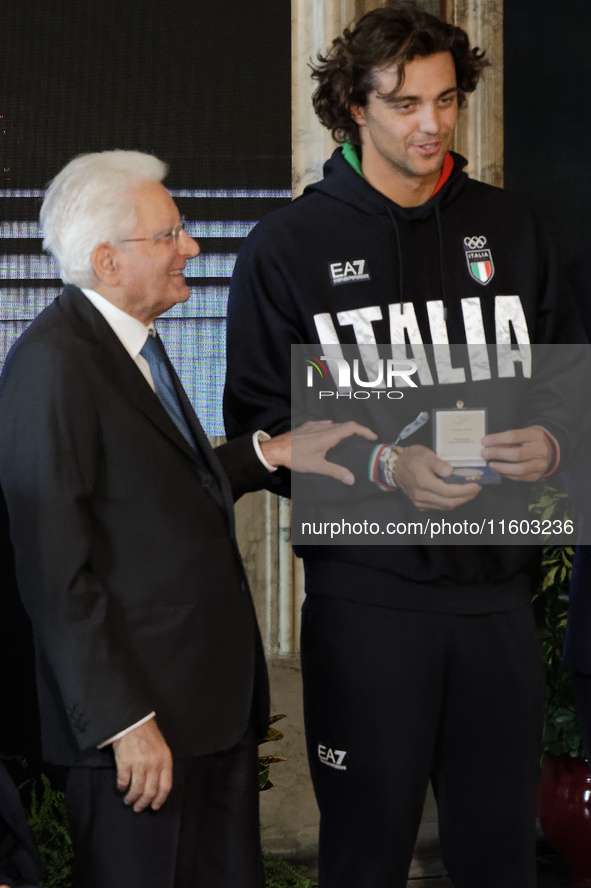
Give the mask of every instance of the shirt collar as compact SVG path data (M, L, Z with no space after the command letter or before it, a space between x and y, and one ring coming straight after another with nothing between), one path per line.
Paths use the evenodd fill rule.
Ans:
M86 288L81 288L84 294L101 314L105 319L134 361L140 353L147 339L149 332L155 328L151 325L147 328L142 322L123 311L94 290Z
M355 145L347 138L341 147L342 154L345 159L356 172L363 177L361 162L361 149ZM450 177L454 167L454 161L451 153L447 150L438 181L431 197L433 197L445 184Z

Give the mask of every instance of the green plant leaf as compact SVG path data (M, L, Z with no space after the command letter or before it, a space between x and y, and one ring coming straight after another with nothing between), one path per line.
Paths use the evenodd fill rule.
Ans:
M267 767L275 763L285 762L286 760L284 757L275 755L270 755L266 756L259 756L259 762L263 767Z
M271 742L281 740L284 736L282 732L276 729L270 727L266 736L262 742Z
M259 791L265 791L273 786L269 779L269 769L271 764L282 762L286 760L284 757L276 755L259 755ZM261 743L278 741L283 739L283 733L272 727L273 724L286 717L284 714L277 714L270 717L267 735Z
M278 855L265 853L263 856L263 860L265 872L266 888L318 888L318 883L304 875L304 867L295 865L286 860Z
M567 620L569 584L574 547L548 546L544 550L541 562L541 581L533 596L534 605L539 634L541 652L546 674L547 700L543 745L544 752L556 755L582 756L582 744L576 716L572 674L563 668L561 660ZM553 498L552 509L562 507L562 497Z
M41 860L44 888L71 888L71 861L73 856L72 843L69 833L66 807L63 793L53 788L48 776L41 774L41 792L32 782L30 808L27 819L37 845Z

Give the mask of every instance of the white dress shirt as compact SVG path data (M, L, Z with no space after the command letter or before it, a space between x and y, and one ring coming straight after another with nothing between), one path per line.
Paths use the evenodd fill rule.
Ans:
M105 319L140 370L153 390L156 391L148 362L140 353L145 344L150 331L154 329L153 325L146 326L140 321L120 309L104 297L92 289L82 288L82 292L92 303Z

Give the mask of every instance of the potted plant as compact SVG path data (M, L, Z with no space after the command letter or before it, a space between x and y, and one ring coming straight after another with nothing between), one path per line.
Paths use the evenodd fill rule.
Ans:
M263 856L266 888L317 888L317 882L305 876L305 867L293 863L276 854L265 852ZM269 754L259 756L259 791L265 791L273 787L273 783L269 780L269 773L271 765L285 761L284 756ZM281 731L273 727L276 722L286 717L284 714L278 714L270 717L268 732L262 743L281 740L284 736Z
M541 582L533 597L534 609L538 626L543 661L546 675L547 699L543 741L543 754L581 759L584 755L576 716L572 673L562 667L562 656L567 620L569 584L574 551L573 547L549 546L544 549L541 565Z
M534 607L538 624L547 685L547 701L543 741L543 754L538 795L538 815L544 833L565 864L576 886L591 886L591 771L584 755L576 715L572 673L562 667L561 660L565 634L568 605L568 590L574 551L572 547L550 546L543 551L541 583L534 597Z

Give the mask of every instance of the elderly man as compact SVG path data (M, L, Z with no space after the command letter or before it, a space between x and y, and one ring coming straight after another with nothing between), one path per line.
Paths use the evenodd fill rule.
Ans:
M159 159L136 152L113 151L76 157L51 183L41 213L46 246L58 260L66 286L61 296L32 323L9 355L0 385L0 480L8 507L19 587L34 628L44 757L67 768L67 797L75 849L75 888L218 888L260 888L262 875L258 834L257 739L266 729L268 698L266 671L252 603L234 535L232 499L263 484L273 467L290 464L289 436L250 435L212 451L152 325L160 314L190 296L182 271L200 247L186 232L173 199L162 184L167 169ZM326 426L309 430L314 452L306 469L340 473L323 460L325 450L353 430Z

